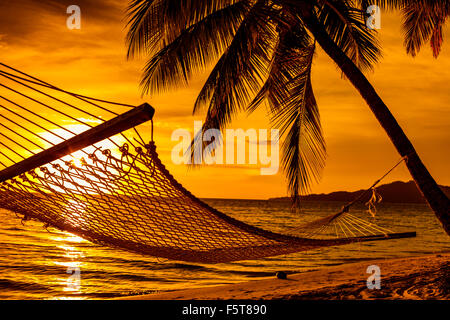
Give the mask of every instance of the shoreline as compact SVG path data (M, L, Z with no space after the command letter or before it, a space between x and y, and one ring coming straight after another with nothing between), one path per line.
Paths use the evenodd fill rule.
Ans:
M402 258L382 259L372 260L329 267L313 271L288 275L287 279L278 279L274 276L270 278L226 285L178 290L117 298L119 300L227 300L231 299L270 300L278 299L309 300L336 300L409 299L450 300L450 251L432 254ZM380 268L380 289L367 289L368 278L372 275L367 272L367 266L375 265Z

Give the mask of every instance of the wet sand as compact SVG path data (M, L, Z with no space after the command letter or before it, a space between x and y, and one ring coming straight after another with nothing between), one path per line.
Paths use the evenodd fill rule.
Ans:
M329 267L320 270L288 275L287 279L277 279L275 276L264 280L255 280L243 283L227 285L174 291L126 297L120 299L153 300L185 300L198 299L202 300L235 299L323 299L327 300L346 299L431 299L448 300L450 296L450 252L415 257L374 260ZM366 272L369 265L377 265L380 269L380 289L368 289L367 280L370 275Z

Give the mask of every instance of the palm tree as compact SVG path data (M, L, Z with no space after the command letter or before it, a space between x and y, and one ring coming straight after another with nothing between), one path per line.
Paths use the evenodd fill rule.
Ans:
M412 1L400 0L371 1L329 0L132 0L128 10L129 28L127 36L129 58L141 53L149 56L141 83L144 94L164 91L175 86L188 84L193 73L215 64L198 96L194 106L194 113L200 112L207 106L203 130L214 128L224 129L237 111L252 112L261 106L263 101L267 101L272 122L284 137L282 163L294 203L298 203L300 194L308 191L312 183L318 180L325 162L326 153L318 109L311 84L311 69L317 42L341 70L343 74L355 87L366 102L402 157L406 158L406 164L414 180L445 229L450 236L449 200L425 167L411 143L385 104L362 72L372 69L380 56L380 48L373 31L366 27L364 11L371 2L386 8L401 8L405 14L406 42L408 53L416 54L421 45L431 37L432 46L436 57L442 42L442 25L449 12L448 5L437 5L431 0Z

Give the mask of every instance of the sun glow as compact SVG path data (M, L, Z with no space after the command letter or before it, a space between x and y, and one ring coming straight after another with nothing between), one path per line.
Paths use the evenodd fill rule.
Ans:
M122 135L116 135L116 136L106 139L84 148L84 149L75 151L59 159L66 163L70 163L77 168L82 168L84 164L89 162L89 155L95 153L99 159L103 159L102 151L107 150L111 150L112 153L117 153L120 146L121 146L127 141ZM38 134L42 138L42 142L47 144L46 149L61 143L69 139L90 129L88 126L81 124L71 124L63 126L65 128L55 128ZM101 122L99 121L88 121L83 119L84 122ZM79 182L83 185L83 181Z
M79 168L83 167L82 166L82 162L81 158L73 158L72 161L73 165Z

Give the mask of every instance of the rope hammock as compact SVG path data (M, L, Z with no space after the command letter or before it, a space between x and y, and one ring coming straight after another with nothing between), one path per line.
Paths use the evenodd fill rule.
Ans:
M174 179L159 159L153 139L147 144L143 139L151 129L143 123L152 120L154 110L147 103L137 107L88 97L63 90L0 62L0 207L20 215L23 221L34 219L44 222L46 228L51 226L80 236L94 243L121 248L158 257L194 262L213 263L253 259L357 242L412 237L415 233L395 233L349 213L350 203L337 213L305 225L298 229L296 235L279 234L246 224L216 210L194 196Z

